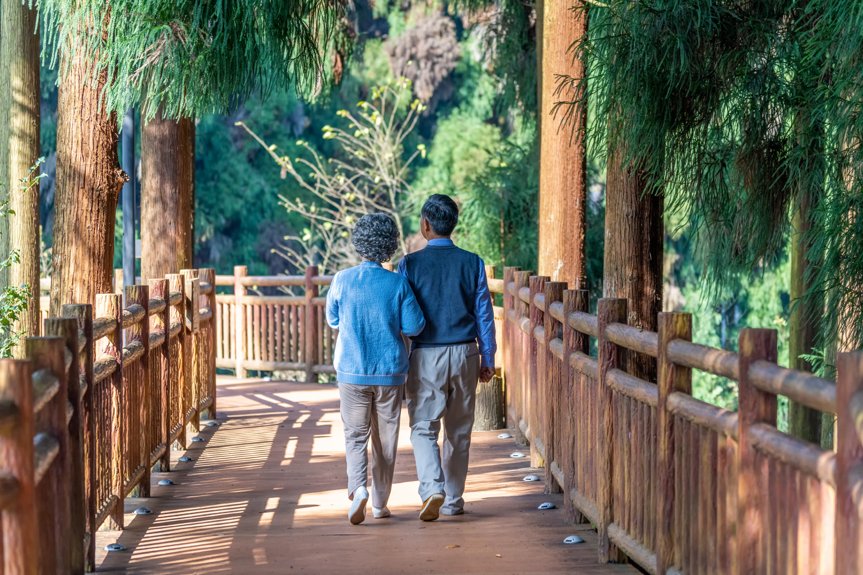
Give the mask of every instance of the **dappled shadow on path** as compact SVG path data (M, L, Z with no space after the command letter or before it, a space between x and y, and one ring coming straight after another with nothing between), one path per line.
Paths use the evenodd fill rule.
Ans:
M127 529L122 532L101 532L98 538L99 548L116 541L128 547L126 551L99 554L99 571L115 573L202 574L291 573L601 573L628 570L622 566L609 567L596 565L595 536L588 526L566 526L560 510L538 511L539 502L552 501L561 507L560 495L543 495L541 484L521 481L530 471L525 461L508 458L515 447L511 440L497 440L497 432L475 433L465 515L427 524L417 520L419 500L413 460L404 413L394 488L390 503L393 517L384 521L370 518L361 526L351 526L346 519L347 501L342 427L338 411L338 395L335 387L279 382L223 380L219 383L220 428L202 430L206 443L193 443L188 453L195 461L175 464L173 473L155 473L151 500L127 500ZM577 532L588 541L580 546L563 546L563 538ZM143 503L154 511L152 515L131 515L132 510ZM162 488L154 483L170 477L177 485Z

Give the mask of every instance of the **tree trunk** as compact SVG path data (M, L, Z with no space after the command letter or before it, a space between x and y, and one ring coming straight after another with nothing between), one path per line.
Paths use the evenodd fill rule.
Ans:
M13 286L28 285L30 295L27 308L13 329L23 336L37 336L40 330L39 288L40 270L39 185L22 187L21 180L28 178L30 168L36 164L40 151L40 76L39 37L36 32L37 11L18 1L0 2L0 53L4 62L2 68L2 83L8 83L0 102L6 116L0 120L0 126L8 130L8 137L3 137L5 149L0 171L5 176L2 185L10 196L10 208L14 213L9 217L8 251L18 251L20 262L9 269L8 283Z
M610 150L607 173L605 228L604 279L603 297L624 298L628 299L628 312L627 323L645 330L656 331L658 316L662 306L662 272L664 237L663 200L661 196L646 193L646 175L621 164L626 153L620 149ZM655 380L655 359L633 353L629 359L628 369L631 374L650 380Z
M51 291L51 314L59 315L62 305L67 303L94 304L96 293L111 293L116 211L120 190L127 177L118 164L118 125L115 115L107 113L101 94L107 78L104 71L94 78L91 61L80 50L64 57L72 60L61 63L62 77L60 83L58 99L57 155L53 255L53 273ZM82 30L82 34L93 33L93 30Z
M476 389L476 405L473 431L488 431L506 428L506 405L503 378L496 376L487 382L479 382Z
M542 12L542 41L540 114L541 118L539 226L538 270L540 274L550 276L553 281L564 281L576 289L585 288L586 269L584 252L586 217L587 183L585 133L587 105L579 105L571 119L566 121L559 115L555 116L552 111L556 101L562 98L555 94L558 76L566 75L580 80L585 74L584 60L573 58L568 48L584 36L587 30L587 13L583 10L573 11L573 6L567 2L550 2L544 5ZM568 100L581 101L580 93L568 93L562 96Z
M193 267L194 150L195 132L194 123L191 119L169 120L157 117L144 124L142 131L141 154L142 170L141 201L142 278L160 278L169 273L177 273L181 269Z
M810 287L807 277L811 244L807 241L811 226L812 198L808 191L803 191L800 195L798 207L794 214L792 223L790 296L792 305L789 321L789 368L810 371L813 367L799 356L812 353L816 342L817 332L818 307L807 294ZM788 419L789 431L792 435L817 444L821 442L822 413L793 401L789 401Z

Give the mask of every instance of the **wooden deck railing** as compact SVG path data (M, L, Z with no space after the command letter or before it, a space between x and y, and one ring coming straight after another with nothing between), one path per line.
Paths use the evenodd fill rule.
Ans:
M93 570L95 558L95 531L105 523L112 528L123 528L123 500L137 487L143 497L149 496L151 467L170 470L170 446L175 440L186 446L186 425L198 426L201 411L215 412L215 276L213 270L185 270L168 278L125 288L125 306L120 293L97 295L95 310L89 305L66 305L62 317L45 319L45 337L26 339L26 360L0 360L0 542L0 575L41 573L62 574Z
M563 488L571 518L590 520L599 532L599 561L608 562L627 556L650 573L863 573L863 352L839 354L837 383L776 365L776 331L751 329L741 332L738 354L691 343L691 316L680 313L660 313L658 334L626 325L627 300L600 299L596 316L588 313L588 292L567 290L565 285L512 268L505 269L504 358L510 421L530 443L533 461L544 466L549 489ZM835 453L796 439L777 429L777 394L838 416ZM738 381L739 411L731 412L691 397L691 377L694 369ZM657 382L641 380L627 372L627 356L636 352L656 359ZM590 356L590 337L597 341L598 357Z

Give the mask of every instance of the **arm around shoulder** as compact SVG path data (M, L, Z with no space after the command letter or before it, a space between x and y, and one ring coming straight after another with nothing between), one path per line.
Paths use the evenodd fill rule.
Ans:
M400 306L400 315L401 331L408 336L414 336L419 334L425 328L425 319L421 309L407 281L403 281L402 294Z

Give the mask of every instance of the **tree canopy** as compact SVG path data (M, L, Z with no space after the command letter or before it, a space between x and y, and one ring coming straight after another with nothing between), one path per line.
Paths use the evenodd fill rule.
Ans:
M218 2L202 0L115 0L109 3L99 0L41 0L40 6L49 46L59 47L67 57L81 49L97 57L94 74L108 74L104 95L108 108L115 112L139 105L143 119L150 119L161 109L165 117L177 118L224 112L235 107L256 91L267 93L277 86L289 84L307 96L320 91L328 78L338 77L350 47L351 30L348 19L348 2L344 0L229 0ZM76 30L87 28L93 22L104 22L103 34L87 34L88 41L79 45Z

